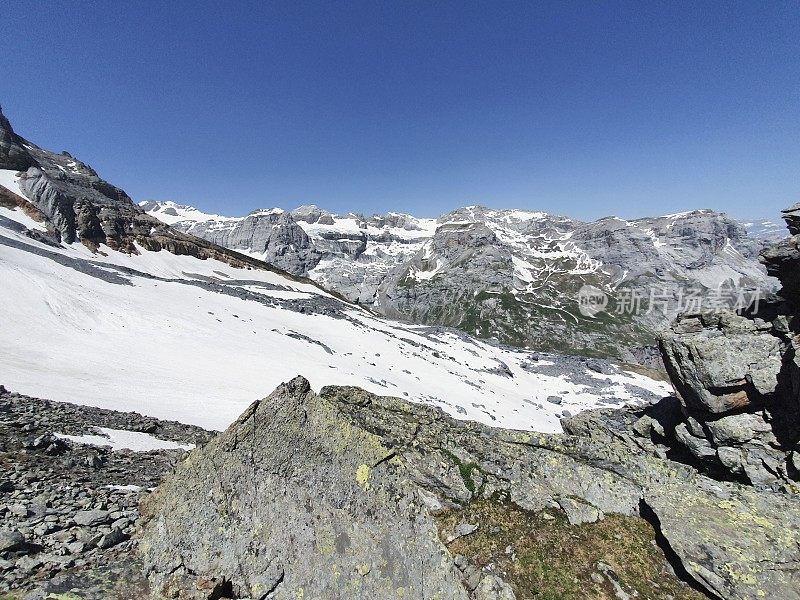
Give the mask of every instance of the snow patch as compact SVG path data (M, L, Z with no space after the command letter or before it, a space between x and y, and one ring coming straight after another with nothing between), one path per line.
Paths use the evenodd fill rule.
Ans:
M165 449L169 450L176 449L191 450L195 446L191 444L181 444L176 442L159 439L146 433L100 427L95 427L99 435L86 434L78 436L55 433L56 437L81 444L99 446L110 446L114 451L125 449L137 452L145 452Z

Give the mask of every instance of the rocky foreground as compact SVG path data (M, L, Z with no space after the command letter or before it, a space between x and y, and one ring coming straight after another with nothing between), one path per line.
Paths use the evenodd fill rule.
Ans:
M556 510L576 527L616 515L645 517L678 573L709 596L726 598L799 597L800 502L795 495L755 490L752 486L715 479L668 458L673 430L683 417L678 401L669 398L645 410L593 410L565 420L566 435L523 433L449 419L439 410L370 394L355 388L325 388L317 396L302 377L279 387L268 399L254 403L230 429L194 453L143 502L139 550L154 591L167 597L208 598L223 594L233 598L506 598L547 597L546 581L526 582L526 577L471 556L453 555L447 546L458 538L498 528L517 510L533 514ZM618 597L671 597L660 588L599 576L579 583L582 594L614 598L603 586L613 585ZM471 523L451 515L473 508L485 503L494 519ZM442 520L457 524L453 529L441 528Z
M2 584L15 598L461 598L466 599L557 598L797 598L800 557L800 507L793 480L770 487L720 476L680 450L687 407L670 397L643 409L603 409L564 419L565 435L525 433L451 419L438 409L343 387L327 387L317 394L299 377L252 405L224 434L214 437L198 429L136 415L45 401L1 391L4 478L0 486ZM75 444L53 434L90 434L97 425L142 432L199 446L169 474L185 453L178 451L126 452Z
M49 402L5 392L1 395L4 477L0 499L3 517L2 586L15 591L8 598L438 598L506 599L515 598L798 598L800 556L800 500L787 489L769 490L718 478L676 460L676 429L685 417L680 402L670 397L644 409L603 409L564 419L565 435L525 433L451 419L438 409L343 387L327 387L317 394L299 377L252 405L224 434L212 437L200 430L136 415ZM84 434L97 425L149 432L161 438L198 444L170 475L181 451L138 453L97 448L61 440L52 433Z
M138 503L187 453L181 449L140 452L80 444L54 434L78 436L97 433L97 426L150 434L164 439L198 445L205 443L212 434L195 427L150 418L134 413L124 413L39 399L9 392L0 386L0 553L0 590L34 591L30 597L43 597L42 585L55 592L77 586L103 598L105 586L123 574L129 591L146 584L134 564L132 539L138 514ZM1 598L18 598L15 593Z

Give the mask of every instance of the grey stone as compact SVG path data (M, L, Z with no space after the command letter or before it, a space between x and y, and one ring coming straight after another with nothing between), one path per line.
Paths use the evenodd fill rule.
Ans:
M486 575L480 582L474 591L473 600L516 600L516 597L511 587L501 579L495 575Z
M106 549L116 545L124 541L127 537L120 529L112 528L110 532L103 535L97 542L97 547L101 549Z
M26 545L26 541L24 536L17 531L13 531L5 529L0 529L0 552L23 549Z
M75 523L82 526L96 526L108 523L110 519L110 513L106 510L89 510L87 511L80 511L74 515L74 519Z
M713 442L718 445L741 445L751 441L755 437L759 437L765 442L776 442L769 423L765 422L762 416L754 413L739 413L712 420L707 421L706 425L710 431Z
M558 498L557 502L566 515L571 525L580 525L586 523L592 523L596 522L604 517L603 513L593 506L585 502L579 501L572 498Z
M449 543L456 540L469 535L470 535L479 529L479 525L462 522L458 524L452 534L448 536L446 541Z
M81 541L76 541L66 545L67 550L71 554L79 554L83 553L86 548L86 544Z
M708 440L704 438L693 436L689 431L686 424L682 423L675 428L675 436L696 458L703 459L716 456L716 451Z

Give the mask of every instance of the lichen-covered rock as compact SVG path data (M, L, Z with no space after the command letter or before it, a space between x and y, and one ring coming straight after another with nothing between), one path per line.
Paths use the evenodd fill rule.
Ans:
M191 456L143 505L147 522L139 547L154 581L163 594L175 590L180 598L208 598L208 590L201 585L210 578L234 591L235 597L318 598L358 597L373 598L415 598L436 593L442 599L467 599L447 552L436 536L436 527L406 470L380 438L358 427L333 404L311 392L307 380L299 378L281 386L270 398L253 404L227 432Z
M207 598L216 592L274 598L353 598L463 598L508 598L508 588L460 557L451 557L439 537L453 537L453 531L438 533L432 516L444 508L452 511L476 499L509 502L532 512L561 506L573 522L590 522L612 513L645 516L655 527L691 579L718 597L744 599L767 597L800 598L796 566L800 561L800 502L795 495L754 489L735 482L711 479L689 466L666 459L664 441L680 419L680 406L670 399L644 410L597 410L563 420L566 435L523 433L452 420L439 410L393 398L378 397L356 388L328 387L315 395L299 377L248 409L227 432L190 456L140 508L144 518L139 547L151 581L162 594L183 598Z

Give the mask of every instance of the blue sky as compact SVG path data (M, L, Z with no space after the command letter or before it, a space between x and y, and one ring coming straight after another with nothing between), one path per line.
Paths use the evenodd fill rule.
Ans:
M5 48L0 63L0 103L19 133L48 149L70 151L137 199L170 199L224 214L242 214L257 207L315 203L334 211L382 212L392 210L431 216L468 204L537 209L588 219L612 214L633 217L706 207L741 216L777 216L778 210L800 199L800 5L796 2L460 2L399 0L395 2L146 2L5 4L0 29Z

